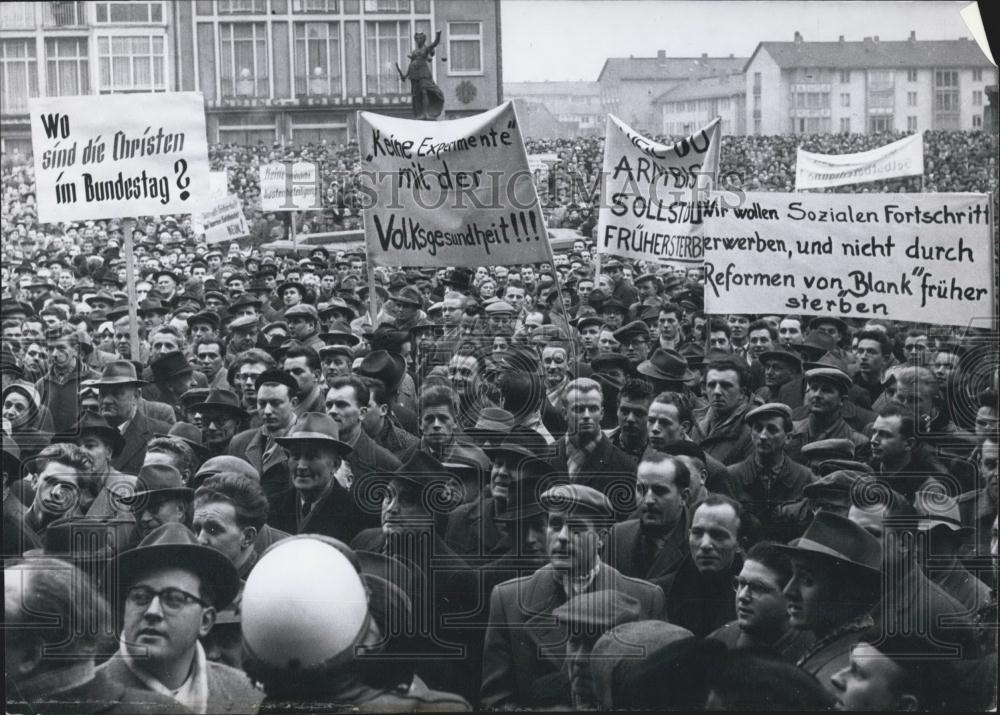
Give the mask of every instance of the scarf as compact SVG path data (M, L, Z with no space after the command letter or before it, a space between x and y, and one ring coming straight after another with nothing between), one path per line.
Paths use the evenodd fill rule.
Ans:
M140 665L128 651L122 639L120 646L119 654L123 657L125 664L136 678L137 678L150 690L172 698L193 712L203 715L208 712L208 665L204 650L200 642L195 643L195 654L192 664L192 669L184 683L176 690L170 689L153 676L140 669Z

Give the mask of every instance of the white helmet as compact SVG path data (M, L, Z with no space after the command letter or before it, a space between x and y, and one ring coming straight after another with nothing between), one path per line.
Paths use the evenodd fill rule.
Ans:
M341 550L320 537L304 535L283 540L267 550L248 576L242 599L242 629L246 651L262 664L270 668L296 671L322 665L341 654L353 656L353 648L367 632L369 619L367 593L358 571Z

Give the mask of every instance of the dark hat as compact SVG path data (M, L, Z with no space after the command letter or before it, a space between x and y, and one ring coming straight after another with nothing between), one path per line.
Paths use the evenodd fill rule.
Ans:
M848 392L852 384L851 379L844 371L836 368L816 368L806 371L805 378L807 383L814 380L822 380L833 384L838 387L839 391L845 394Z
M207 289L207 285L202 297L207 302L209 298L215 298L225 305L228 305L229 297L224 293L217 290Z
M826 323L831 323L835 325L842 336L848 332L848 327L845 321L838 317L834 316L817 316L810 321L808 325L808 330L814 330L820 325Z
M628 339L640 336L649 338L649 326L644 322L637 320L624 325L613 333L614 338L619 342L624 342Z
M678 305L690 312L704 309L704 299L702 290L686 290L676 295L675 299Z
M180 405L186 409L189 409L193 406L205 400L210 391L210 388L204 387L193 387L186 391L178 398Z
M644 361L639 363L636 370L639 374L658 380L678 382L694 378L698 376L689 369L687 359L677 351L669 349L658 348Z
M790 345L792 349L798 352L807 360L816 360L837 347L835 339L822 331L812 330L806 336L803 343Z
M62 441L75 442L87 434L96 434L110 445L112 450L112 457L118 456L125 445L125 439L120 430L113 426L103 417L88 411L85 411L69 433L56 436L52 441L57 442Z
M494 461L504 456L516 462L518 470L526 473L539 474L551 472L551 465L545 460L550 448L538 434L530 435L521 431L509 434L500 444L483 447L484 452Z
M134 491L131 496L123 495L122 500L132 505L143 502L153 495L162 496L176 496L188 499L193 498L193 490L184 485L181 473L173 466L162 464L148 464L141 467L138 473Z
M832 352L827 352L818 359L814 361L809 361L805 362L804 367L807 371L815 368L832 367L845 373L849 372L848 362Z
M96 303L105 303L109 308L115 305L115 298L110 292L102 290L93 295L86 298L84 302L93 308Z
M224 472L232 472L246 477L256 482L260 483L260 475L256 468L244 459L229 455L219 455L208 459L199 467L194 480L194 484L198 485L208 478Z
M258 375L255 381L255 389L259 391L262 385L270 383L282 384L288 387L290 395L297 396L299 389L298 384L294 377L280 369L269 369Z
M94 383L98 386L130 384L140 386L148 384L147 382L138 378L135 364L127 360L119 360L109 362L103 367L101 378Z
M199 412L220 411L228 412L233 416L241 419L246 417L247 413L240 405L238 396L230 390L226 389L212 389L199 404Z
M472 271L467 268L461 267L457 267L452 270L450 275L445 279L444 284L455 288L460 291L471 291L474 277Z
M592 325L600 326L604 324L604 319L594 315L586 316L580 318L575 321L575 326L580 332L586 327Z
M154 281L157 281L160 276L167 276L171 278L179 285L183 284L185 282L183 277L169 270L165 269L161 269L153 273L152 277Z
M312 412L302 414L291 428L286 436L274 439L277 443L284 447L289 447L306 442L317 443L333 449L342 457L348 456L352 450L351 446L339 439L339 429L336 421L327 414Z
M390 476L390 480L401 480L423 489L433 489L436 497L425 502L438 508L445 509L450 509L458 506L461 502L460 494L451 488L462 480L431 454L419 449Z
M846 504L849 503L850 494L853 484L867 475L860 472L843 469L838 469L818 478L803 487L802 494L811 500L821 496L832 496Z
M393 302L418 307L422 307L423 301L422 297L418 290L410 286L405 286L389 297Z
M857 472L863 475L870 475L874 473L873 468L866 463L845 459L826 459L816 463L812 470L817 477L825 476L836 471L844 471Z
M228 328L230 332L235 331L246 330L250 328L259 326L259 322L257 316L245 315L234 319L228 323Z
M628 315L628 308L619 300L612 298L603 302L598 309L598 313L605 313L611 311L616 311L624 315Z
M174 377L185 374L190 374L194 372L194 368L188 362L185 354L181 351L170 351L157 356L150 364L154 382L161 383Z
M213 311L205 311L197 312L187 318L186 322L189 327L193 327L195 324L202 323L206 323L212 326L216 331L220 326L220 319L218 314Z
M866 573L877 576L881 574L882 560L882 552L879 540L867 532L863 527L843 516L826 511L820 511L815 516L803 535L794 542L794 546L776 546L792 556L806 556L826 561L833 559L862 570Z
M18 378L23 375L23 369L18 363L16 358L13 353L5 343L0 354L0 374L11 374Z
M609 369L619 368L628 371L630 367L630 363L624 355L617 353L604 352L598 354L590 363L592 370L596 372L603 372Z
M306 286L300 282L296 281L286 281L277 286L276 292L278 296L281 296L287 288L296 288L300 294L304 299L308 294L308 290Z
M202 431L197 426L187 422L179 421L172 425L166 434L158 433L153 436L158 437L163 437L180 439L188 445L201 459L208 455L208 450L203 441Z
M247 293L270 293L272 289L267 284L264 276L259 273L252 277L247 287Z
M540 498L541 503L548 511L569 512L578 515L583 514L613 521L614 515L612 505L607 496L594 488L578 484L560 484L545 491Z
M801 455L811 461L820 460L828 457L830 458L853 459L855 455L855 445L850 439L824 439L807 443L801 449Z
M24 551L25 558L50 557L72 562L79 566L89 563L94 564L104 564L111 561L115 555L114 540L115 530L109 527L114 523L103 519L71 517L62 517L49 524L42 537L42 547Z
M373 378L381 380L390 392L394 391L402 381L405 375L405 359L400 355L383 350L375 350L366 355L355 371L360 376Z
M305 318L315 322L319 322L319 316L315 306L305 303L300 303L287 308L284 312L283 317L286 322L295 317Z
M349 325L341 321L336 321L329 326L327 331L319 334L320 339L324 341L327 345L346 345L352 347L356 346L361 343L361 338L354 333Z
M962 520L959 506L957 500L952 496L941 491L931 490L921 490L914 496L914 505L921 518L918 524L918 529L927 530L942 527L962 536L970 536L975 532L974 528L965 525Z
M144 317L148 315L166 315L170 313L171 309L163 305L160 300L150 299L139 302L138 310L138 314Z
M778 360L794 366L796 372L801 372L803 364L802 358L797 354L789 350L782 347L774 347L759 354L759 361L763 364L772 360Z
M247 306L251 306L257 309L260 309L262 305L262 301L255 296L249 293L240 293L233 301L229 303L229 309L231 313L236 311L234 309Z
M744 419L745 423L749 425L759 419L777 416L783 418L789 424L792 420L792 410L788 405L781 403L773 402L761 405L746 412Z
M661 281L660 277L654 273L647 273L641 275L634 279L633 285L637 286L644 282L651 281L659 285Z
M596 640L606 631L617 625L638 620L641 612L640 602L632 596L616 590L603 589L575 595L566 602L553 610L552 615L557 621L567 624L570 638Z
M184 525L177 523L167 523L153 530L134 548L119 555L116 560L116 567L120 576L119 583L123 591L132 585L137 577L150 568L163 567L181 568L197 574L201 580L211 585L211 592L214 597L213 605L217 608L223 608L235 598L240 588L240 578L235 567L226 556L216 549L199 544L193 533Z
M129 301L125 298L120 298L112 308L106 311L106 317L113 322L129 314Z

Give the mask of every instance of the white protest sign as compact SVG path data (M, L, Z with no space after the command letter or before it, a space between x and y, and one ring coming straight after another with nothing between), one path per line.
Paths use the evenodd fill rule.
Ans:
M213 171L209 172L209 189L210 193L213 197L224 196L228 193L228 178L227 171Z
M204 208L209 192L209 175L203 94L196 92L174 92L115 95L64 96L29 99L39 221L48 222L196 212Z
M429 122L402 119L360 111L358 130L364 177L374 183L361 191L373 200L363 213L368 254L374 264L394 266L466 266L505 265L551 261L551 250L512 102L507 103L483 113L449 121Z
M796 168L796 190L823 188L869 182L912 175L922 175L924 170L923 153L923 134L915 134L879 148L865 152L839 155L823 155L798 149Z
M612 115L608 114L603 169L602 203L599 213L597 232L597 252L681 267L698 266L702 261L702 249L699 237L701 220L704 212L714 210L704 190L710 188L718 170L721 138L718 118L698 132L672 145L659 144L639 134Z
M738 208L725 208L718 216L706 217L702 228L705 247L705 305L707 313L813 314L863 318L880 317L937 324L966 325L973 319L992 317L994 281L989 196L977 194L808 194L748 192Z
M546 181L547 181L550 168L553 164L559 161L559 156L555 153L540 153L538 154L528 154L527 156L529 169L535 181L537 186Z
M215 206L201 216L201 223L204 228L205 237L208 244L222 243L248 236L250 229L242 210L242 205L238 197L232 196L226 196L221 198Z
M322 208L319 192L317 165L307 162L275 163L260 166L260 189L261 207L263 212L282 211L313 210Z

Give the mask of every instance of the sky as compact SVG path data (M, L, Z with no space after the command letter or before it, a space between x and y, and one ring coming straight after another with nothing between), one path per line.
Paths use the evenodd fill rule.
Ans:
M918 39L954 39L971 36L958 12L969 3L919 0L914 2L815 0L804 1L764 0L501 0L503 78L505 82L534 81L596 80L606 57L653 57L661 48L671 56L750 56L759 41L791 41L797 29L807 41L836 41L841 34L849 41L877 35L883 40L905 40L914 29Z

